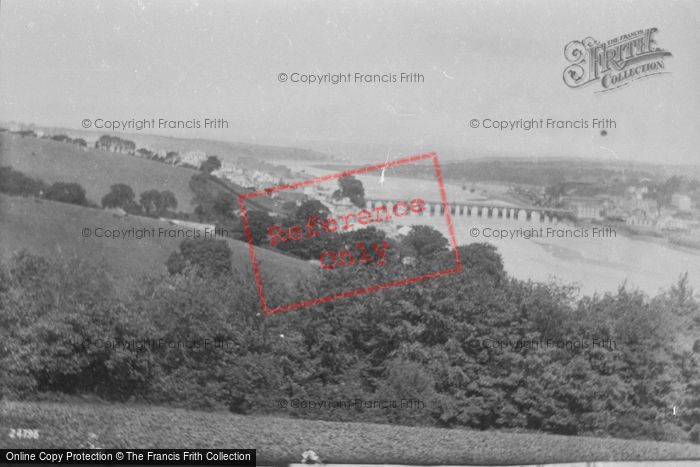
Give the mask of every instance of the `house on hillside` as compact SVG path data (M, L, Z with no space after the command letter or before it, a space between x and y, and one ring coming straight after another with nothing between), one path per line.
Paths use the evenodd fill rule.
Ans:
M200 150L194 150L188 152L184 154L180 154L178 158L177 165L185 165L193 167L199 169L201 165L208 157L206 153Z
M657 226L663 230L682 232L686 232L689 231L690 224L687 220L675 218L671 216L666 216L658 221Z
M631 185L627 187L626 192L633 198L638 200L642 200L649 193L649 189L647 185Z
M224 179L241 186L249 186L253 185L252 180L248 177L246 175L243 169L235 164L228 162L223 162L220 168L213 171L210 175Z
M650 227L655 225L655 222L653 218L649 217L642 213L636 213L626 217L625 222L628 225L637 226L641 226Z

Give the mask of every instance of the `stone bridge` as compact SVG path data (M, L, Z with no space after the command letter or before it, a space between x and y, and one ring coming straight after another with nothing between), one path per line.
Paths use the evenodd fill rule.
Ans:
M500 205L475 201L465 201L461 202L449 202L448 206L453 220L457 221L460 217L473 217L487 219L509 219L517 221L530 222L555 223L564 220L577 220L574 212L569 210L535 206L518 206ZM366 200L368 209L372 209L385 204L390 210L395 203L408 200L371 198ZM421 215L433 216L445 214L442 202L426 201L427 208Z

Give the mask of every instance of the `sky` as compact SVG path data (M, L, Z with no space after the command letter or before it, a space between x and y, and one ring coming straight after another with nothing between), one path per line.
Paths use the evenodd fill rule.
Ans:
M700 1L612 0L567 2L557 0L491 1L357 0L353 1L211 0L123 1L0 0L0 120L80 129L83 118L114 120L162 118L169 120L224 118L230 128L148 131L156 134L307 147L365 160L434 150L451 160L485 157L582 157L675 164L698 164L700 91L697 81L700 71ZM612 92L598 93L599 83L573 90L562 83L565 44L591 36L601 41L648 27L657 27L656 44L674 55L666 60L666 74L643 79ZM501 131L469 127L471 119L551 118L561 120L613 118L617 125L603 137L597 129L573 130ZM279 82L279 73L422 73L423 84L378 84L310 85Z

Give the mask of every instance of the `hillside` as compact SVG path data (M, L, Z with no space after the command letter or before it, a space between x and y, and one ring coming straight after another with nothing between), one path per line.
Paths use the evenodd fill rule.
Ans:
M148 189L169 190L173 192L178 202L177 210L190 213L194 208L191 203L193 194L189 187L189 181L195 170L172 166L158 162L94 149L81 149L77 145L50 140L19 136L3 132L0 136L0 166L7 165L31 177L41 179L48 183L59 182L78 182L86 189L88 199L99 204L101 199L108 191L111 184L124 183L132 187L137 196Z
M119 217L108 211L37 199L0 195L0 223L2 227L0 235L0 259L6 260L15 252L25 248L34 253L49 256L58 255L87 257L102 259L117 279L137 278L143 273L164 273L166 260L170 254L178 248L182 238L145 238L138 240L134 238L122 239L97 238L92 234L88 239L82 236L83 228L89 228L91 233L98 227L106 229L174 228L169 223L150 218L134 216ZM287 277L313 271L313 266L302 261L266 250L257 249L259 260L276 264L275 273ZM233 252L234 269L250 275L251 270L248 247L246 243L230 239L229 244Z
M186 138L148 134L145 130L141 132L114 132L94 129L90 130L48 127L41 127L32 125L28 126L23 125L23 127L41 130L49 134L66 134L70 136L83 138L87 141L95 141L101 136L106 134L128 139L135 142L138 147L144 147L154 149L162 149L169 151L186 152L196 150L200 150L210 154L216 154L222 161L232 161L238 157L250 157L263 160L279 160L286 159L323 161L332 159L330 156L310 149L216 140L193 138ZM6 122L4 126L10 126Z
M10 428L39 429L39 440L8 440L8 448L57 448L87 446L91 432L97 437L91 440L101 448L256 448L258 464L300 462L301 453L309 449L314 450L326 463L480 464L551 463L583 461L700 459L700 446L681 444L601 438L430 428L397 426L363 423L344 423L192 411L152 406L10 402L0 402L0 432L9 432Z
M246 143L199 139L190 139L143 134L127 134L127 138L133 140L138 146L160 148L182 152L194 150L200 150L210 154L215 154L225 161L231 161L238 157L250 157L263 160L282 160L286 159L301 160L315 160L319 161L330 160L329 156L316 151L300 148L252 144Z

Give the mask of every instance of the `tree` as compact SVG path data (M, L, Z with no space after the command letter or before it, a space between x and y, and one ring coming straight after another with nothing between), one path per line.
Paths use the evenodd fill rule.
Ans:
M662 184L652 187L650 193L646 196L653 199L657 202L657 208L659 214L662 208L670 206L673 194L679 191L683 184L683 180L677 176L672 176Z
M13 170L10 166L0 167L0 192L6 193L11 195L32 196L41 196L46 189L46 185L43 181L34 179L25 175L21 172Z
M401 246L415 252L416 256L421 257L430 257L440 252L446 251L448 247L448 241L440 232L431 227L423 225L415 225L401 242Z
M287 201L282 204L281 210L286 214L289 216L296 212L298 206L297 206L296 202L292 201Z
M560 182L556 182L545 187L545 201L548 206L553 206L557 207L561 205L562 197L566 195L567 189L566 183Z
M162 211L162 198L161 194L158 190L153 189L143 192L140 196L140 203L144 210L147 215L156 216Z
M174 194L170 191L160 191L153 189L143 192L140 196L140 203L147 215L155 216L159 216L166 212L169 208L173 209L177 207L177 201Z
M166 209L176 209L178 205L177 200L174 193L170 190L166 190L161 192L163 202Z
M64 134L57 134L59 135L54 135L50 138L53 140L61 142L71 142L71 138Z
M115 291L102 263L80 259L48 260L23 251L14 257L6 277L10 294L0 294L3 311L0 315L0 336L3 342L0 352L0 393L38 391L72 394L94 393L112 399L120 399L125 393L136 394L143 388L142 383L147 374L146 360L134 353L120 351L117 347L99 348L91 344L97 335L106 342L118 339L130 340L129 325L119 326ZM117 335L113 330L120 328Z
M225 218L232 218L236 205L233 195L222 191L217 194L212 205L212 209L214 213L218 216Z
M166 154L165 159L162 161L171 164L175 164L179 157L179 153L175 151L168 151Z
M253 244L258 245L266 243L268 228L276 223L271 216L265 211L249 210L247 213L247 218L252 237ZM244 231L244 235L247 240L247 236Z
M220 168L222 164L218 157L214 155L210 155L200 166L200 170L205 173L209 174L214 171Z
M312 217L316 217L320 220L327 218L331 215L330 209L318 200L313 199L305 201L297 208L292 218L292 224L297 223L305 223Z
M44 195L46 199L67 203L79 205L87 205L86 193L84 188L79 183L72 183L56 182L47 189Z
M353 176L349 176L338 179L339 189L335 191L332 195L334 199L340 199L347 197L356 207L365 208L365 191L362 182Z
M138 205L135 201L135 194L131 187L125 184L117 184L111 185L109 193L108 193L102 198L101 203L104 208L121 208L127 211L132 211Z
M227 242L223 240L208 238L203 239L185 239L180 245L179 252L174 252L168 259L166 265L170 274L181 273L188 264L196 267L200 274L216 276L227 275L231 274L232 270L232 252Z
M155 153L145 148L140 148L136 151L136 155L141 158L150 159L154 158L155 154Z
M278 243L275 247L287 253L302 259L318 259L320 254L327 249L337 248L339 235L322 235L310 237L304 236L301 240L297 241L284 242ZM297 207L291 215L281 221L276 222L270 218L266 226L261 225L260 228L265 227L265 229L272 224L280 224L284 227L290 227L294 225L305 225L310 219L315 218L317 223L331 216L330 209L318 200L307 200ZM266 229L262 236L261 241L267 242Z

